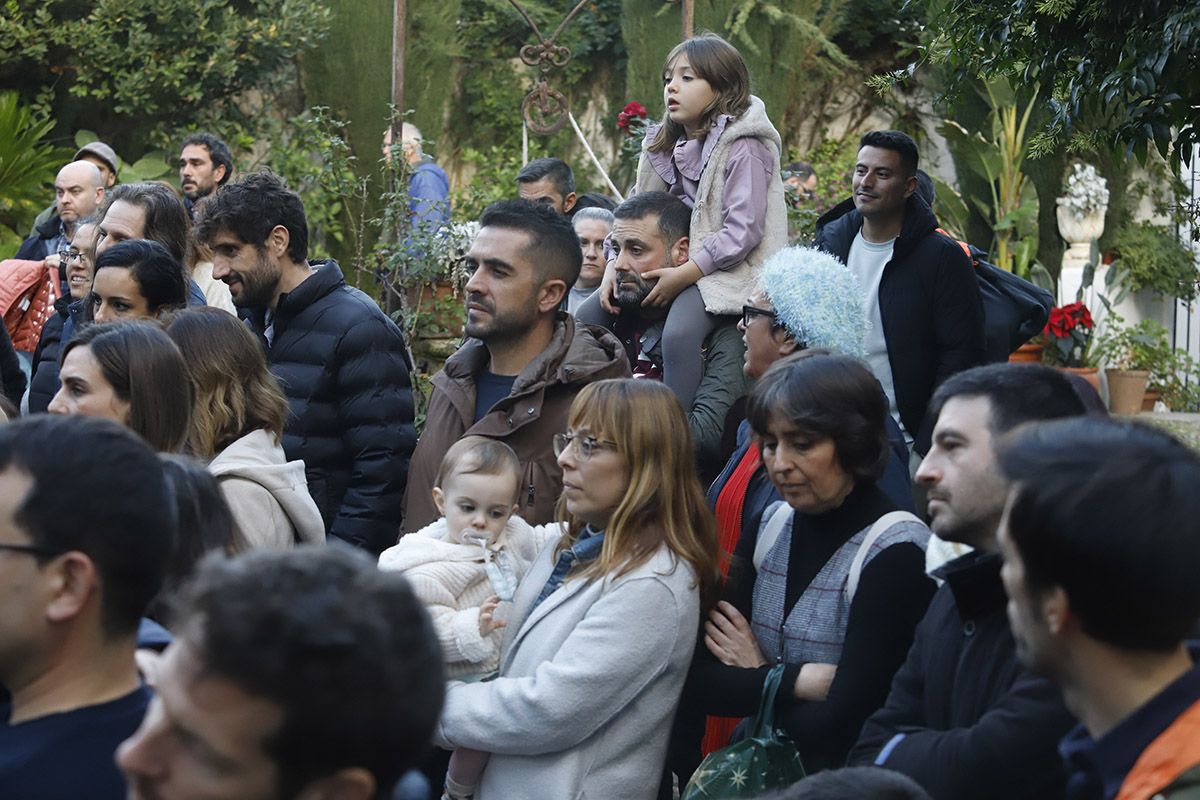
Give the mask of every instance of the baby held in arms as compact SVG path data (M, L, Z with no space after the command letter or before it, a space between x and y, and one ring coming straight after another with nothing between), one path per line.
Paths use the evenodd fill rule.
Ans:
M442 517L422 530L402 536L398 544L380 554L379 568L402 571L430 613L443 651L448 678L474 682L495 673L499 663L500 629L518 583L553 530L553 526L531 527L515 514L523 476L517 456L507 444L480 436L465 436L446 451L431 494ZM460 749L453 754L448 771L445 797L455 800L472 797L489 755L484 752Z

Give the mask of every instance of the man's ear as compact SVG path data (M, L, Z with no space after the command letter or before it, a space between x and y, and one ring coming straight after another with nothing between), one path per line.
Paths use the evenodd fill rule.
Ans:
M569 213L575 205L577 201L577 194L574 192L570 192L564 199L564 213Z
M670 257L672 266L681 266L689 260L690 256L690 241L688 236L682 236L670 247Z
M558 279L551 279L544 282L538 290L537 303L538 312L542 314L551 313L560 305L567 290L565 281Z
M281 259L285 257L290 243L290 235L286 227L282 225L276 225L268 234L265 244L269 254Z
M914 174L906 179L904 196L906 199L918 190L919 184L916 175Z
M59 557L47 569L50 582L50 601L46 608L46 618L53 622L64 622L79 616L86 606L89 600L99 589L98 573L92 560L82 552L71 551Z
M215 166L213 171L214 181L218 187L224 179L227 172L227 168L223 163Z
M1050 633L1056 636L1062 635L1073 622L1074 616L1070 608L1069 599L1064 589L1060 586L1056 586L1041 594L1040 601L1043 621Z
M376 782L374 776L366 769L359 767L349 767L327 776L313 781L303 788L297 796L297 800L372 800L376 792Z

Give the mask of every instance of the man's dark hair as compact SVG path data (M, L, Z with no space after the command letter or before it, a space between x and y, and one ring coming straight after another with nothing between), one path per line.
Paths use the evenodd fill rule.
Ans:
M137 284L150 312L155 313L166 310L186 307L188 296L188 287L182 266L163 245L155 241L140 239L123 241L106 250L97 257L95 265L96 272L104 268L127 268Z
M860 147L873 147L891 150L897 152L906 178L915 176L919 165L919 153L915 141L908 135L902 132L893 130L867 132L860 140Z
M378 798L387 798L399 776L423 757L441 710L444 692L442 657L429 616L401 574L379 570L371 559L349 548L306 547L288 551L254 551L230 560L216 553L201 562L194 580L181 597L178 630L196 648L204 673L228 680L249 694L278 704L283 712L279 729L264 742L264 749L278 767L280 797L294 797L306 784L347 767L362 767L375 775Z
M288 188L279 176L267 169L245 174L206 201L202 218L196 229L197 239L206 246L219 231L228 230L242 242L262 249L270 232L278 225L286 228L289 235L288 256L295 263L306 263L308 251L308 230L303 204L298 194Z
M606 195L592 192L588 192L577 196L576 202L572 210L573 216L583 209L590 208L600 208L611 212L616 207L617 203Z
M651 191L636 194L618 205L613 212L615 219L640 220L652 215L657 217L660 238L669 248L682 237L689 235L691 215L691 209L679 198L662 191Z
M32 544L55 553L82 552L94 563L100 582L101 623L105 634L113 638L135 634L143 613L161 587L174 544L176 525L172 500L160 462L150 447L131 431L111 421L93 417L42 414L0 425L0 470L13 469L32 478L33 485L14 514L14 521L32 539ZM71 502L63 502L63 487L70 487Z
M813 349L790 355L774 363L754 387L747 405L747 418L754 433L761 437L768 434L769 419L773 414L787 419L803 433L817 439L829 438L833 441L838 461L842 468L859 482L875 481L883 475L891 450L886 428L887 402L880 384L866 365L857 358Z
M1200 553L1195 534L1200 508L1200 456L1163 431L1125 421L1091 417L1041 423L1014 432L997 455L1002 472L1015 486L1007 517L1007 531L1023 562L1026 591L1035 592L1061 586L1086 635L1113 646L1134 651L1170 652L1186 638L1200 616L1200 593L1196 589L1196 577L1200 572Z
M183 141L180 147L181 149L190 145L201 145L207 148L214 166L220 165L225 167L225 172L218 182L218 186L222 186L229 181L233 173L233 163L230 151L226 144L213 134L205 132L198 132L189 135Z
M979 366L953 375L940 385L930 401L929 412L935 421L947 401L956 397L985 397L990 403L990 430L995 437L1004 434L1022 423L1083 415L1086 409L1070 382L1062 373L1051 367L1034 364L1004 364Z
M811 164L803 161L796 161L786 165L783 169L784 173L788 173L787 177L797 177L806 180L816 174L815 170Z
M906 775L879 767L849 767L822 772L809 777L783 790L762 796L759 800L930 800L928 793L918 784Z
M185 260L190 222L187 212L182 202L169 185L155 180L137 183L116 185L106 192L104 202L98 213L98 217L103 220L112 204L119 200L129 203L143 209L145 216L143 238L161 243L181 265Z
M565 161L557 158L539 158L531 161L522 168L517 176L517 183L530 183L539 181L548 177L554 185L556 191L564 198L575 190L575 182L572 169Z
M529 235L530 243L523 253L535 266L535 280L541 283L551 279L561 279L569 289L578 278L582 263L582 253L571 220L544 204L521 199L497 201L486 208L479 219L480 226L517 230Z

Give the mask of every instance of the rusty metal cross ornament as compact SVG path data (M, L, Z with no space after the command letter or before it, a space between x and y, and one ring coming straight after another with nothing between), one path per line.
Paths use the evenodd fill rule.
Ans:
M541 135L550 135L561 129L568 121L569 107L567 99L561 92L550 88L547 79L550 69L561 69L569 63L572 54L569 49L555 42L569 23L589 0L580 0L570 13L562 20L549 38L544 37L534 21L517 0L509 0L513 7L520 13L539 40L539 44L527 44L522 47L519 54L524 64L539 68L542 75L522 103L521 109L526 125L534 132Z

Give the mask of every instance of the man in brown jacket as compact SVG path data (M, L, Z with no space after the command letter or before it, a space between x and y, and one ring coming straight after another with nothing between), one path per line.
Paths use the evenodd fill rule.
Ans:
M497 202L487 208L480 219L481 228L466 258L474 273L467 284L467 341L434 377L426 424L410 464L403 531L415 531L439 517L430 495L438 468L447 448L465 434L481 435L505 441L517 454L524 469L519 514L532 525L552 521L561 486L561 473L552 450L552 436L566 429L567 412L576 394L591 381L630 376L629 362L619 341L604 329L576 324L574 318L557 310L564 295L578 277L582 259L578 239L568 219L543 205L521 200Z

